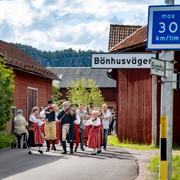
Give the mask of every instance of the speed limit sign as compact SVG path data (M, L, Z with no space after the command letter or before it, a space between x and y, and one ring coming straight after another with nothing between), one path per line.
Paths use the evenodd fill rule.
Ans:
M180 48L180 6L151 6L149 7L148 24L148 30L147 45L147 49L150 50L179 50Z

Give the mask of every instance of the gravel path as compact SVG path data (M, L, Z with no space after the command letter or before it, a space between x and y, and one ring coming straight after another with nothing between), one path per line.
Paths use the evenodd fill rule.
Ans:
M136 159L138 161L136 161L139 167L139 174L136 179L137 180L153 180L153 176L149 170L148 171L147 165L149 161L150 158L156 155L158 155L159 151L157 150L138 150L130 149L122 148L129 152L133 154L133 155Z

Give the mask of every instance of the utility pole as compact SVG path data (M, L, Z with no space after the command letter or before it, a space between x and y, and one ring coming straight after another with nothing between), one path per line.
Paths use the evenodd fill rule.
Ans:
M163 167L166 170L163 175L163 172L160 172L160 179L163 180L171 180L172 178L172 154L173 134L173 89L172 85L173 83L174 63L171 61L174 61L174 51L162 51L162 53L160 53L160 59L166 60L167 64L167 77L163 77L162 79L161 94L161 118L162 116L165 120L165 125L166 123L164 130L166 131L165 136L165 138L167 138L165 145L166 149L166 158L167 160L165 164L163 166L161 163L161 167L160 171L163 171ZM165 0L165 4L168 5L174 5L174 0ZM162 124L161 127L161 131L163 131L162 128ZM162 155L162 151L164 150L161 150L161 157ZM163 136L162 134L161 132L161 136ZM162 142L161 145L162 147Z

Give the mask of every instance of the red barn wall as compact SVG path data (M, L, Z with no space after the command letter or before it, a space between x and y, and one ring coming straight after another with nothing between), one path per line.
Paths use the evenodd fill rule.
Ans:
M116 109L116 88L100 88L101 91L104 98L104 100L110 108L111 107L112 107Z
M126 140L138 143L151 143L151 139L152 135L151 130L152 124L151 126L152 118L152 81L149 70L131 69L127 70L118 70L117 83L117 92L118 90L117 99L118 114L117 132L118 138L122 141Z
M174 90L174 109L173 124L173 137L174 143L180 145L180 131L179 133L180 129L180 90ZM175 54L175 59L178 63L175 64L175 68L179 73L180 71L180 62L179 58L180 56L180 52L178 51L176 51Z
M27 91L28 87L34 88L38 89L38 106L46 106L49 99L51 99L52 91L52 80L42 77L15 70L15 83L14 102L14 107L15 105L17 109L21 108L24 112L24 116L25 114L27 118Z

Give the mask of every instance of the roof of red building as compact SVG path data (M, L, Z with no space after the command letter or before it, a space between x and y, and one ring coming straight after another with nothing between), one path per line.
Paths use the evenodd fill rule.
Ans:
M93 69L90 67L48 67L48 69L54 73L58 74L62 81L61 80L60 87L62 88L66 88L70 87L70 84L72 80L75 81L82 78L82 77L86 79L93 79L96 83L99 88L115 88L116 86L116 81L113 80L109 78L108 77L107 73L108 69Z
M122 25L112 24L110 25L109 40L109 44L108 49L110 49L119 43L130 35L142 26L126 25Z
M13 68L18 70L27 72L28 73L36 74L36 75L44 77L50 79L58 79L58 77L53 73L48 70L44 67L42 66L34 60L29 56L27 55L22 51L18 48L11 44L0 40L0 51L1 55L5 57L6 63L8 66L13 67Z
M142 45L144 46L146 42L147 26L148 25L144 26L138 29L133 33L125 39L110 49L109 51L112 52L120 51L125 50L129 48L134 48Z

